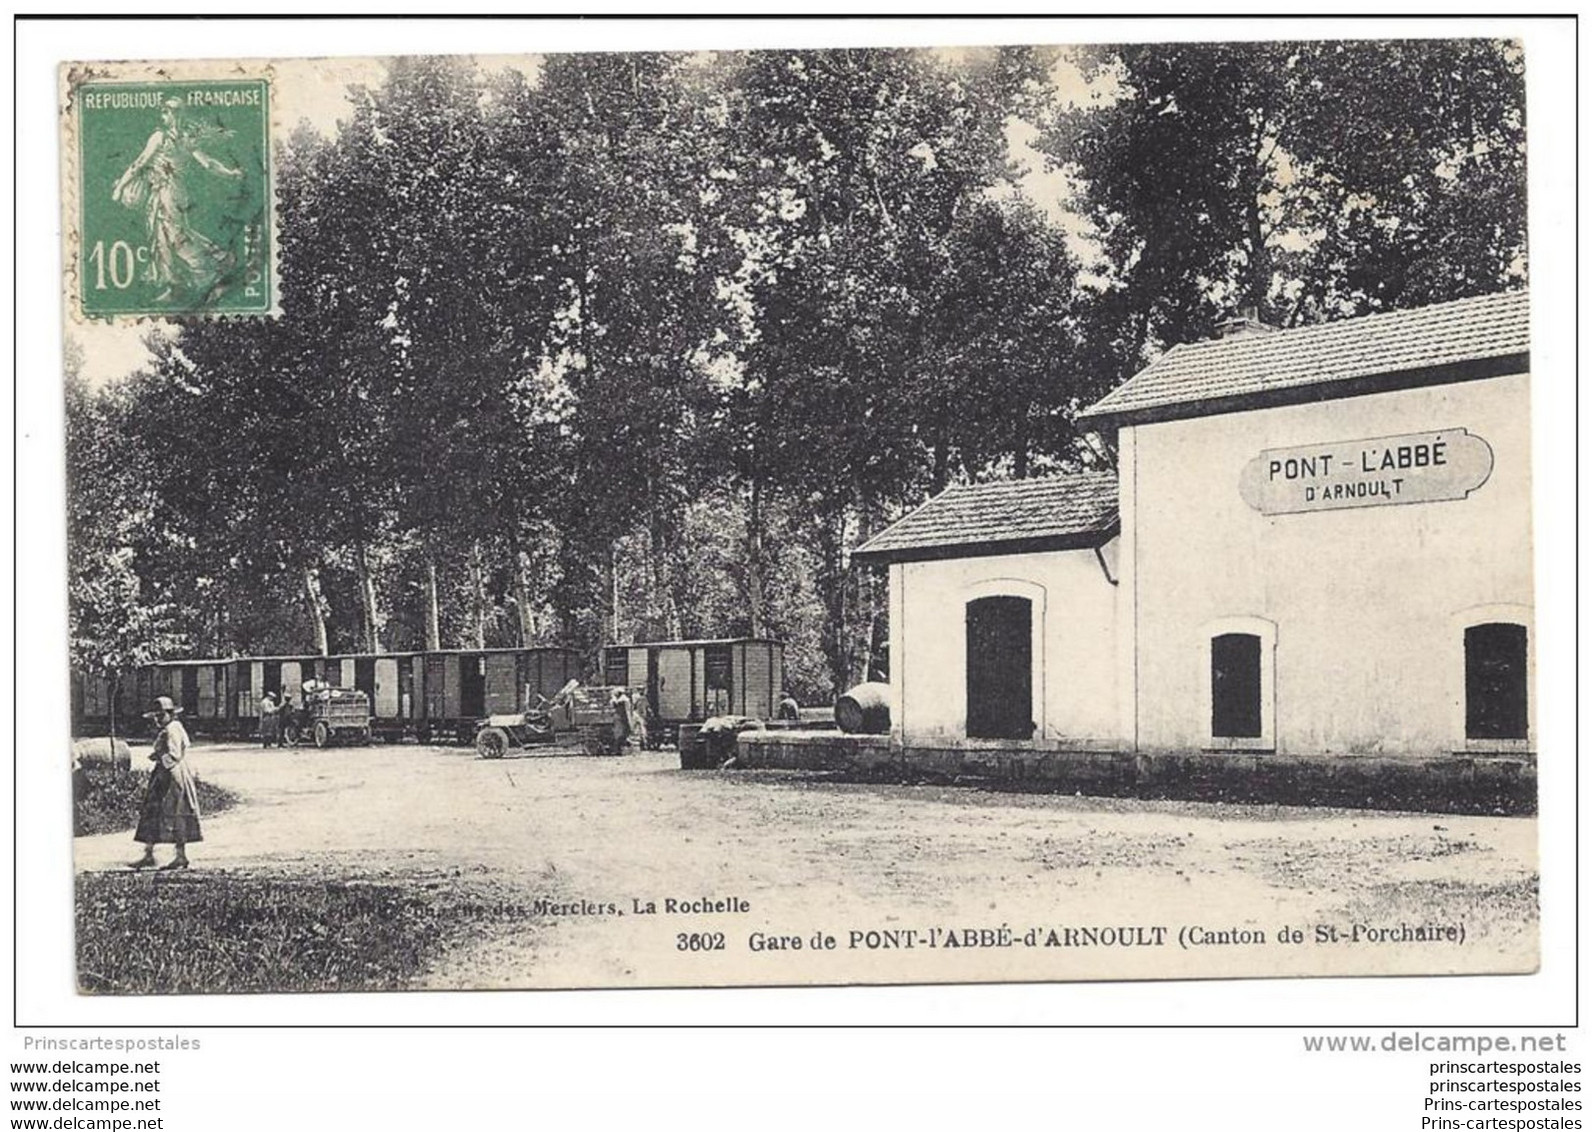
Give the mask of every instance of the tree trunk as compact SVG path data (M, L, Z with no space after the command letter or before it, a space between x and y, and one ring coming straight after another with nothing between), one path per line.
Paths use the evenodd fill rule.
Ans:
M477 542L472 545L471 560L471 575L474 633L473 642L475 649L486 649L489 616L487 601L484 559L480 544Z
M610 640L618 643L621 639L621 609L617 543L611 545L607 566L608 583L607 587L610 599L609 619L611 628L610 633Z
M886 602L881 599L880 573L874 568L853 568L857 597L857 625L866 638L861 642L861 662L858 674L862 680L872 680L882 666L884 647L887 637L886 621L887 613ZM883 525L879 506L873 496L859 491L859 526L857 545L865 543Z
M437 571L434 557L428 553L426 560L426 605L424 631L427 651L437 651L441 649L439 599L438 594Z
M826 510L816 515L813 527L818 545L818 564L814 580L825 615L820 631L820 644L830 671L833 696L838 696L851 686L851 659L849 646L848 593L849 581L843 560L844 526L844 508L820 503Z
M746 592L750 622L750 636L761 638L765 635L765 623L762 552L763 544L763 520L761 479L754 469L752 477L747 520Z
M314 646L318 655L325 656L329 655L329 646L327 629L321 594L313 570L307 564L302 567L302 575L306 602L312 621L314 636Z
M534 612L531 604L529 579L530 555L516 546L514 556L513 581L519 628L519 638L522 649L531 647L537 638Z
M685 610L691 606L691 596L688 589L688 571L684 569L682 558L683 549L681 532L684 521L683 516L676 515L674 525L670 531L666 543L667 587L666 591L665 616L669 639L679 640L700 635L703 627L699 624L693 624L690 633L686 633Z
M867 676L868 681L888 682L890 678L890 632L888 607L880 608L876 606L872 613ZM888 593L888 586L883 587Z
M1029 477L1030 467L1029 413L1032 407L1025 404L1019 418L1013 443L1014 465L1014 478L1021 480Z
M679 617L677 604L674 599L670 546L671 542L663 509L655 502L650 508L648 530L648 567L647 634L652 639L677 639L679 634Z
M1264 319L1269 282L1268 257L1266 253L1259 196L1266 179L1265 170L1257 151L1253 172L1254 182L1246 201L1246 228L1251 252L1248 265L1248 279L1245 291L1248 307L1252 307L1257 318Z
M373 578L370 572L365 545L361 543L355 547L355 560L358 585L360 593L365 652L378 653L383 651L379 634L379 619Z

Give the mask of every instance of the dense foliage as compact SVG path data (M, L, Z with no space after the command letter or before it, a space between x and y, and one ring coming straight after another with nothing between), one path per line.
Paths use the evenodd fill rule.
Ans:
M922 52L887 50L549 57L534 76L453 59L395 59L379 89L357 89L334 137L301 128L277 153L282 318L194 323L152 341L149 366L98 391L68 375L73 660L101 671L156 656L570 643L589 653L610 640L756 634L787 640L792 686L816 702L888 663L883 578L848 567L847 550L947 483L1095 464L1104 459L1070 427L1076 412L1167 346L1201 337L1246 305L1281 325L1456 298L1524 280L1523 61L1509 43L1433 41Z

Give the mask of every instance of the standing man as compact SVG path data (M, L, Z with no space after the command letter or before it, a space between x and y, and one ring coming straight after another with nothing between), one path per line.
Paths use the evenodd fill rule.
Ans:
M143 856L130 864L135 870L155 866L154 845L165 843L174 844L175 855L172 861L161 867L162 872L189 868L186 850L187 843L202 841L196 776L188 757L190 739L178 718L182 711L169 697L160 696L145 717L153 721L157 730L154 746L149 757L154 764L134 838L146 847Z
M264 749L280 745L281 738L280 725L281 721L278 706L272 693L266 692L261 699L260 708L259 733Z

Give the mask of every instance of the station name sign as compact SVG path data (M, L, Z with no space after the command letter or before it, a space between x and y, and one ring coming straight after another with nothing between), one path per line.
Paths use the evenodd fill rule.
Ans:
M1463 499L1487 481L1493 468L1493 451L1486 441L1462 428L1423 433L1265 450L1247 464L1240 477L1240 494L1250 506L1267 515L1336 509Z

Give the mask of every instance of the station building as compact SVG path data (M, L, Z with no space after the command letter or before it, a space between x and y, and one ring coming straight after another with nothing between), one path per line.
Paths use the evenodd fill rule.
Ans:
M1505 755L1532 762L1534 729L1528 295L1517 291L1283 331L1240 320L1217 339L1174 347L1080 416L1116 459L1116 470L949 488L854 551L854 560L889 565L892 741L897 748L1008 747L1039 751L1220 752L1313 756Z

